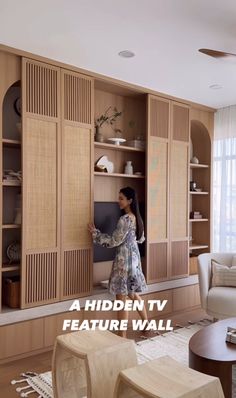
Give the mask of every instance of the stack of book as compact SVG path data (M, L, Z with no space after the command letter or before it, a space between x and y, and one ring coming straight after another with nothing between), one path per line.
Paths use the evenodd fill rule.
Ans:
M231 343L236 344L236 329L231 327L227 327L226 340L226 341Z
M190 214L190 219L201 219L203 218L202 214L198 211L191 211Z

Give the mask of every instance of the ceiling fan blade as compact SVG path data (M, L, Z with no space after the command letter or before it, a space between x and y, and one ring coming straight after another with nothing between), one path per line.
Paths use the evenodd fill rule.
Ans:
M232 60L236 61L236 54L223 52L215 50L202 48L198 50L198 51L206 55L216 58L224 58L228 60L232 59Z

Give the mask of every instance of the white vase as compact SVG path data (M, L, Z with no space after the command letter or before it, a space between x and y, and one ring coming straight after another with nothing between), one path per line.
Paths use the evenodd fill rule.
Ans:
M127 161L125 167L124 173L127 174L132 175L133 173L133 168L132 161Z

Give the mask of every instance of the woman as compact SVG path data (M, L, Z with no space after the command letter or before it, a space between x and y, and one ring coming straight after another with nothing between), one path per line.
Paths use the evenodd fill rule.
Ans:
M119 220L115 230L111 236L102 233L91 223L88 227L93 237L94 242L108 248L117 247L116 255L113 264L109 280L109 289L110 293L116 295L116 300L121 300L125 302L127 294L131 300L136 300L140 301L141 299L137 292L141 292L147 289L145 278L142 271L140 255L137 243L141 243L145 240L144 235L144 228L142 219L140 215L139 207L136 193L134 189L127 187L120 190L119 195L119 206L123 213ZM128 311L118 311L118 320L128 319ZM143 320L147 320L147 313L144 305L143 311L139 311L139 314ZM120 331L119 336L126 337L126 331Z

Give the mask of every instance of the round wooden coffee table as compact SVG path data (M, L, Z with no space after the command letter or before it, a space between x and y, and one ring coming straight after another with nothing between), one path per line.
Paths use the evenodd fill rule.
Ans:
M203 328L191 337L189 344L189 367L206 374L219 377L224 392L225 398L232 398L232 365L236 363L236 345L225 341L227 326L236 327L236 318L230 318L216 322L209 326Z

